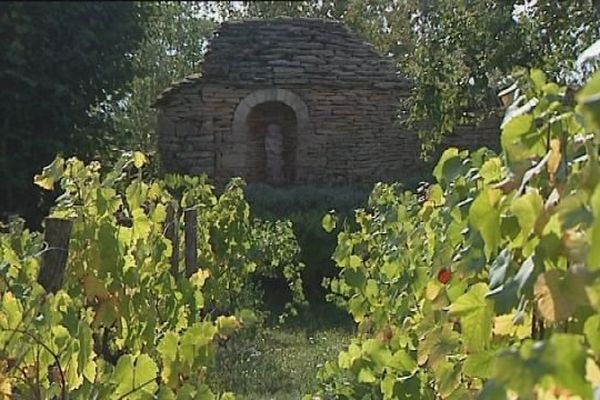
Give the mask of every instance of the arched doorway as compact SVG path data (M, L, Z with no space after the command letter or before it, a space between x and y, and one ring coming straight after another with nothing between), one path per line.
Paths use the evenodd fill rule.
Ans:
M304 156L307 146L313 135L313 130L311 125L307 106L301 98L293 92L282 88L275 87L253 91L240 102L235 110L233 117L230 142L242 144L231 159L236 161L236 166L233 161L223 162L223 166L232 168L243 167L242 175L250 182L265 182L277 185L269 175L267 166L268 162L265 139L269 131L274 130L281 138L281 161L285 177L283 184L293 184L299 177L299 171L306 162Z
M297 119L294 110L282 102L274 101L270 101L254 106L249 113L246 121L248 128L246 154L247 181L265 182L275 186L287 185L294 182L295 174L295 160L297 133Z

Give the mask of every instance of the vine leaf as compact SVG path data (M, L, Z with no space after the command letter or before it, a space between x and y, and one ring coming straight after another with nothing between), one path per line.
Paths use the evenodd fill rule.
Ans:
M366 272L364 268L350 269L348 268L343 271L344 280L349 286L357 288L363 288L366 282L367 278Z
M179 336L174 332L167 332L157 347L157 349L161 357L163 368L161 373L161 377L165 383L170 384L177 380L175 364L178 357Z
M589 199L585 191L579 190L574 193L563 198L558 205L556 209L559 216L562 230L566 230L576 228L581 224L588 225L592 220L592 215L587 204Z
M143 167L142 166L146 164L148 160L147 159L144 153L143 153L139 151L135 151L133 154L133 163L135 167L139 169Z
M482 389L477 398L479 400L506 400L507 398L506 388L501 383L494 379L489 379L484 385Z
M347 369L351 368L355 361L361 357L361 348L357 344L353 343L349 346L347 351L343 351L338 354L338 366L343 369Z
M463 367L463 371L466 375L483 379L489 379L493 374L495 351L483 351L473 354L469 354L465 362Z
M533 126L534 120L533 116L529 114L522 114L515 116L503 123L502 129L501 140L502 147L511 161L521 161L529 156L527 147L522 142L522 137L529 132L530 132Z
M563 321L573 315L578 305L587 303L585 295L584 283L582 279L570 273L565 274L558 270L551 270L539 275L534 287L534 294L539 312L545 320L552 323Z
M93 341L92 331L88 325L82 321L80 321L78 329L80 345L78 355L78 372L82 374L88 381L93 383L95 381L97 364L94 360L96 355L93 349L94 342Z
M459 366L447 361L443 361L433 372L437 382L438 386L438 391L440 395L446 398L452 394L459 386L461 382L460 380L461 378L460 370Z
M485 188L474 201L469 211L469 221L473 227L479 231L484 241L484 251L488 260L499 246L501 237L500 227L501 225L500 212L496 207L502 193L499 189Z
M525 317L525 321L516 325L515 320L516 313L511 314L506 314L498 316L494 319L494 335L505 336L511 336L516 337L519 339L524 339L531 336L531 313L528 313Z
M520 187L519 186L518 193L523 194L527 186L531 181L532 179L541 174L548 162L552 152L548 152L537 164L526 171L523 176Z
M577 95L578 102L583 105L582 112L588 117L587 121L592 129L597 129L600 125L600 71L596 71L583 88Z
M511 210L517 218L520 226L523 240L526 240L532 232L538 217L543 208L543 199L536 189L514 200L511 206Z
M507 249L503 249L493 262L490 268L490 280L489 286L491 290L499 286L504 282L506 275L507 270L512 260L512 256L511 252Z
M493 305L493 301L486 298L488 291L488 286L484 283L479 283L471 287L469 291L457 299L451 306L449 311L450 315L456 316L460 318L462 334L463 334L465 345L470 351L475 352L485 350L489 344L493 328L493 320L494 314Z
M461 158L459 154L459 149L452 147L445 150L441 156L436 166L433 171L433 175L440 184L444 184L449 182L459 175L461 171Z
M377 381L377 379L370 368L364 367L359 371L357 379L358 379L358 382L365 383L373 383Z
M539 69L532 69L530 73L530 76L532 81L534 85L537 90L541 91L546 83L546 77L543 71Z
M189 369L194 364L194 360L205 350L205 346L209 345L217 332L217 328L211 323L207 321L193 324L183 335L182 335L179 348L181 359Z
M591 231L591 242L587 259L588 267L592 270L600 270L600 185L596 187L591 198L591 204L593 213L595 218Z
M580 336L565 334L555 333L545 344L541 358L543 369L551 373L554 379L559 386L566 388L579 395L583 398L591 398L592 392L590 384L585 380L586 362L586 351L582 345Z
M362 345L362 353L370 359L376 364L382 366L387 365L391 362L392 355L389 349L386 348L384 344L380 341L375 339L367 339Z
M387 374L385 378L381 381L380 386L381 393L384 395L384 399L393 399L394 395L395 379L393 375Z
M330 213L325 214L323 218L322 219L322 226L324 230L328 233L330 233L336 228L337 220L336 215L332 212L328 212Z
M418 364L422 365L428 362L431 367L435 368L440 362L444 360L446 355L454 351L459 343L460 336L457 332L453 331L450 325L447 324L442 327L438 327L426 335L424 339L420 340L417 352L418 356Z
M220 336L226 337L230 336L241 327L240 322L237 317L233 316L224 316L222 315L217 318L216 323Z
M494 157L485 161L481 168L480 167L479 173L483 179L485 185L497 181L501 180L503 175L502 170L502 160L498 157Z
M54 190L54 183L58 181L62 177L64 170L64 159L60 157L56 157L51 164L43 168L42 174L36 174L34 177L34 183L39 186L46 190Z
M596 314L588 318L585 323L584 328L584 333L587 341L594 352L600 355L600 315Z
M410 355L406 350L400 349L393 354L389 362L389 366L403 372L414 372L417 368L417 363Z
M151 221L141 208L135 208L131 213L133 216L133 239L143 239L149 236L152 229Z
M133 399L141 398L141 394L153 394L159 386L152 380L156 379L158 372L158 368L154 361L146 354L141 354L136 358L131 355L124 355L120 357L115 368L112 379L117 385L112 396L117 399L126 396L128 400Z
M21 323L23 318L23 314L22 307L19 301L17 300L12 292L7 292L3 294L0 304L0 327L4 328L13 329L17 329Z
M549 174L551 184L554 186L556 179L556 172L558 171L562 157L561 152L561 144L559 139L550 139L550 154L549 159L547 165L547 170Z

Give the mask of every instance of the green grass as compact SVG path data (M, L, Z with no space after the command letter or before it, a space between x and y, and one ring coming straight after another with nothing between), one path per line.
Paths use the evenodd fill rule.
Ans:
M303 274L304 286L310 306L297 317L289 319L282 325L277 325L277 317L283 310L283 305L290 300L287 296L286 282L275 279L264 279L258 284L265 290L264 304L269 313L265 327L257 328L254 332L243 331L232 337L219 348L215 368L210 371L209 378L212 387L220 392L232 390L240 400L297 400L317 390L317 371L326 361L337 360L338 353L348 345L354 333L355 325L347 313L330 303L325 303L325 295L328 291L322 287L323 276L335 276L339 271L330 258L337 244L337 234L327 234L321 226L321 218L330 209L336 209L340 216L352 217L354 209L365 205L370 191L363 188L317 188L313 187L273 188L266 185L254 184L247 187L246 193L255 217L272 220L279 218L290 219L302 250L301 259L307 266Z
M316 390L317 384L316 375L319 368L328 360L336 360L339 352L348 344L353 333L352 323L346 315L332 306L328 305L309 310L303 315L280 326L271 326L260 330L254 335L241 335L230 339L218 352L216 368L209 379L214 386L222 391L228 390L236 393L236 398L243 400L293 400L301 399L304 394L308 394Z

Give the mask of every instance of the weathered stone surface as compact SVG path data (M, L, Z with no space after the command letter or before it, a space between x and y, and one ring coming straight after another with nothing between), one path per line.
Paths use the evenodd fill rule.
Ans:
M377 55L371 45L360 40L340 23L315 19L279 18L270 20L230 21L222 24L215 34L204 60L202 73L191 76L165 90L157 99L159 148L166 170L195 174L206 173L221 183L233 176L242 176L251 181L265 180L267 172L264 136L268 123L276 122L282 125L286 175L292 177L290 183L358 184L402 179L423 171L427 167L419 160L420 146L417 133L398 124L398 116L407 112L400 109L400 101L411 95L408 80L398 74L391 59ZM498 147L498 120L492 119L477 127L460 127L444 144L470 148L481 146Z

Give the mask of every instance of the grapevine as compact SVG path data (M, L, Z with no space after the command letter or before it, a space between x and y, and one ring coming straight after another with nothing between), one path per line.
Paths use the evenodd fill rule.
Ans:
M485 148L471 153L450 147L443 153L433 173L436 182L428 188L425 198L401 190L398 185L377 184L366 209L356 210L357 229L340 232L334 258L341 271L338 279L331 282L332 297L351 313L358 325L358 334L349 346L320 371L321 388L316 397L351 399L501 399L598 398L600 392L600 164L598 159L600 140L600 72L594 74L577 94L546 79L542 70L518 71L513 75L523 94L508 110L502 126L502 152L497 155Z
M243 197L243 181L233 180L219 197L203 177L169 176L162 180L144 178L144 167L148 161L142 152L127 153L107 172L97 161L86 164L75 158L65 159L58 157L35 178L36 185L48 190L60 185L61 193L49 217L72 221L67 267L56 292L38 283L44 253L51 250L41 234L25 229L23 221L16 220L2 227L0 239L0 398L46 399L53 398L150 399L232 399L233 393L213 393L207 378L219 341L256 322L260 316L260 291L250 284L255 274L283 274L293 290L293 309L304 302L299 276L302 265L297 259L299 250L289 224L279 221L269 223L251 220L248 206ZM176 234L184 238L182 211L193 208L198 210L197 269L187 276L182 260L172 266L173 242L165 236L169 206L175 210ZM277 237L269 249L262 248L271 237ZM177 250L184 251L181 240Z

